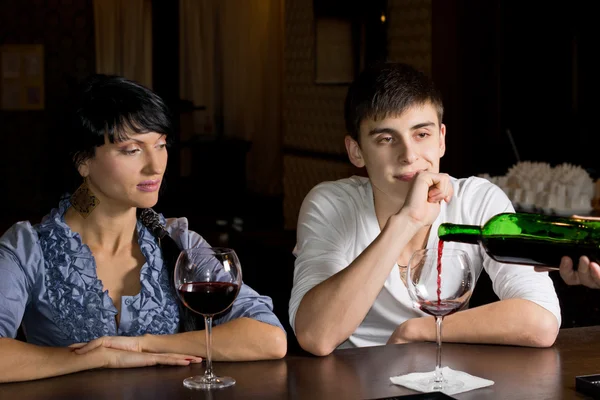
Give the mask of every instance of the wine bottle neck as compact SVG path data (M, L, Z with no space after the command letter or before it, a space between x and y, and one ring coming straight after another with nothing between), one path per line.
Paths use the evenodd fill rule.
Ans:
M443 241L467 243L472 244L478 244L482 234L481 227L474 225L464 225L445 223L438 228L438 238Z

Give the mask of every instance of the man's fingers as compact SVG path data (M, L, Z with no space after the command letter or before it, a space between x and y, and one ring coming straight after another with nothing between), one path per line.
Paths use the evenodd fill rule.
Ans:
M448 202L453 194L453 188L450 182L448 175L444 174L428 174L426 177L426 182L429 186L428 197L428 202L440 202L444 200Z

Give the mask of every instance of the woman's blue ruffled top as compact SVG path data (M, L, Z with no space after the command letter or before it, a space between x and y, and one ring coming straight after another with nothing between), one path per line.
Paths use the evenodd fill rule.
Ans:
M44 273L43 286L37 292L38 300L29 304L39 308L40 320L23 320L29 343L34 336L40 339L41 344L57 346L89 341L95 338L108 335L137 336L145 334L168 334L177 332L179 320L178 307L174 292L170 286L166 268L163 268L163 260L157 240L141 222L137 222L138 241L146 261L140 272L141 291L135 296L123 296L121 300L121 312L118 326L116 322L117 310L96 274L95 260L88 246L83 243L78 233L72 231L64 220L64 215L69 205L69 200L63 200L39 225L35 226L39 239L39 243L43 256L43 267L40 272ZM56 338L60 338L61 343L55 343Z

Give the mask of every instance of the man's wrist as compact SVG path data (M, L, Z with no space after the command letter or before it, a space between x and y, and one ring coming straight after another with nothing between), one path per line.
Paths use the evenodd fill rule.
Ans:
M392 215L388 220L384 229L390 229L397 232L404 232L408 233L411 237L424 227L422 223L413 219L406 213L401 211L400 213Z
M436 327L434 317L427 317L414 318L407 321L406 334L408 340L416 342L423 341L436 341Z

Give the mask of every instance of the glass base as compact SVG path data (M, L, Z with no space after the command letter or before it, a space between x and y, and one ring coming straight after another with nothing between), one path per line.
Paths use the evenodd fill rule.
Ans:
M211 377L206 377L201 375L199 376L194 376L184 379L183 384L186 388L193 389L198 389L205 390L227 388L225 387L233 386L236 382L234 378L228 377L219 377L215 376Z
M435 381L435 378L428 377L417 381L414 383L418 386L418 390L422 392L453 392L458 391L464 387L464 382L454 379L449 379L443 378L442 381Z

